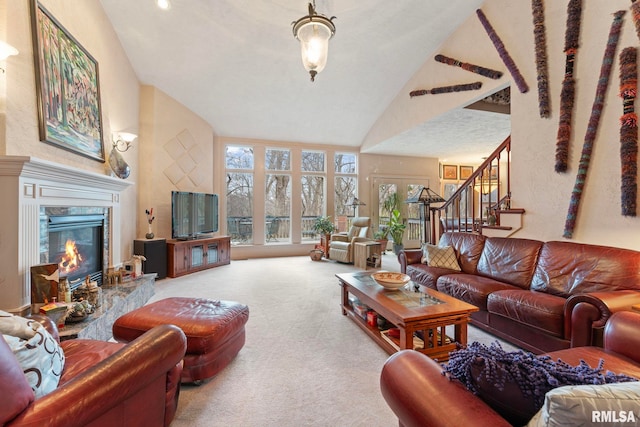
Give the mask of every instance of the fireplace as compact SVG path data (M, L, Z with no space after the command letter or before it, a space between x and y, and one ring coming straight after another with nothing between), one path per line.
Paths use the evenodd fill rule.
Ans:
M121 196L134 184L125 180L28 156L0 156L0 186L3 196L2 216L3 220L0 229L0 308L15 314L25 314L31 310L31 283L30 270L31 266L50 262L49 217L73 215L103 215L105 220L101 234L103 251L96 271L106 272L109 266L122 264L123 241L133 240L129 232L123 236L122 231L129 228L123 226ZM83 241L84 237L75 240Z
M72 290L80 286L88 275L90 280L102 285L104 273L106 266L104 261L108 255L108 220L108 215L105 209L81 208L41 208L44 214L41 218L41 262L58 264L60 277L66 277Z

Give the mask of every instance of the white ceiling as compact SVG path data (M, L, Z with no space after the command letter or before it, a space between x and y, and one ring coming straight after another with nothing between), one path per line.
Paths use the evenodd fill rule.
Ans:
M435 52L448 36L482 4L484 0L316 0L316 10L322 14L335 17L336 34L330 43L328 64L312 84L301 63L299 44L293 36L291 23L307 13L307 0L171 0L171 9L165 12L155 6L155 0L100 0L141 83L154 86L176 99L207 121L220 136L353 146L359 147L371 127L410 78ZM429 156L452 160L474 151L474 159L491 152L509 133L509 119L506 115L460 109L446 114L369 149L369 153ZM462 132L459 123L470 123Z

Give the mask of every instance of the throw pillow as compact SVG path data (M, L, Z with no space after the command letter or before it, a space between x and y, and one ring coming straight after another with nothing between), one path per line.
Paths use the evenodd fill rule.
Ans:
M639 404L640 400L640 382L631 382L614 384L596 385L564 386L552 390L546 393L544 404L527 425L527 427L562 427L572 425L583 425L601 423L605 425L617 425L613 420L614 415L621 425L636 425L640 420Z
M0 333L4 335L9 335L25 339L31 338L33 335L33 327L31 326L32 320L18 316L14 316L13 314L0 310Z
M592 368L583 361L577 366L572 366L559 360L555 362L548 356L538 356L522 350L511 352L505 352L497 341L488 346L474 341L466 348L452 352L448 363L444 369L450 378L459 380L469 389L513 425L524 425L539 411L543 404L547 392L555 388L566 385L601 384L634 381L638 380L625 375L617 375L610 372L602 373L603 359L596 368Z
M424 244L422 262L432 267L446 268L457 271L462 271L458 263L455 252L452 246L447 246L441 247L428 244Z
M22 368L28 382L35 394L36 398L43 396L57 388L62 372L65 360L63 351L56 339L38 322L0 311L0 328L8 333L3 332L3 338L11 348Z

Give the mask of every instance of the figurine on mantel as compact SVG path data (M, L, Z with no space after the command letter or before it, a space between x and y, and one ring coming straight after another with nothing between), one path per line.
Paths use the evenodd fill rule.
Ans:
M81 300L83 301L76 302L68 308L66 317L64 322L76 323L84 320L91 314L96 310L87 300Z
M142 262L147 260L145 256L139 255L133 255L131 259L124 263L125 270L131 274L134 279L142 275Z
M96 281L91 280L90 276L86 276L85 280L74 292L74 297L75 295L80 302L87 301L90 307L99 307L101 304L102 289L98 286Z

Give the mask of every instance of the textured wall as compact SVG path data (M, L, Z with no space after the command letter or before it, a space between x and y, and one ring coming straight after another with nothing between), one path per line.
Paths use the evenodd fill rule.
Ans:
M170 194L172 190L206 192L214 192L214 180L213 155L214 135L213 130L209 124L163 92L152 86L141 86L141 130L139 141L142 158L138 189L138 223L139 237L143 236L147 229L145 209L153 208L156 219L153 224L154 234L158 237L171 238L171 203Z

